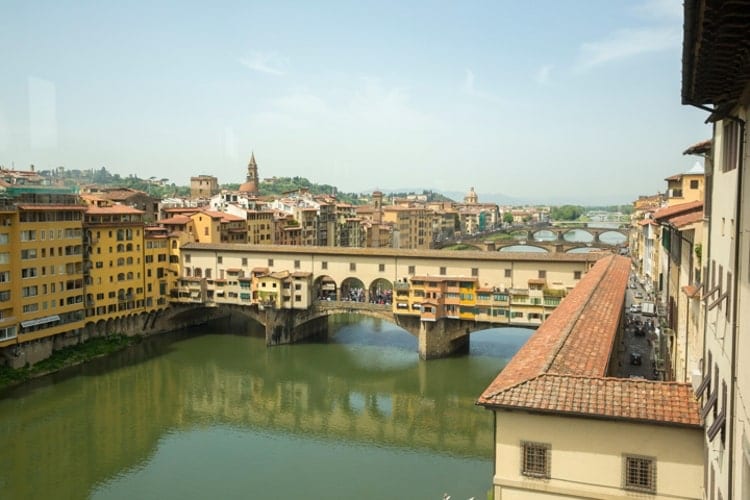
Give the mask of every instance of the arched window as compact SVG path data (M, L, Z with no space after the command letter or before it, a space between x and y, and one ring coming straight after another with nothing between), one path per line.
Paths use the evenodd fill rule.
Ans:
M117 245L117 252L124 252L125 250L125 245L121 243Z
M119 273L117 276L117 280L120 281L124 281L125 279L125 274L123 273Z
M128 243L126 246L126 250L128 251L132 251L133 249L133 245L132 243Z
M132 265L133 263L133 259L132 257L128 257L127 260L126 259L128 265Z
M202 272L201 268L195 268L195 277L197 278L201 278L202 276Z
M187 277L191 277L192 272L190 267L184 269L185 275Z
M123 258L118 258L117 261L117 266L121 266L125 264L125 259Z

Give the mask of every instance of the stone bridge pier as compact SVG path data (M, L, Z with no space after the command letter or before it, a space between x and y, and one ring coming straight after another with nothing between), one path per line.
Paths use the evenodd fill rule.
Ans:
M266 309L264 321L265 331L266 345L271 346L295 343L308 340L323 339L327 338L328 332L328 316L310 317L307 311L283 309Z

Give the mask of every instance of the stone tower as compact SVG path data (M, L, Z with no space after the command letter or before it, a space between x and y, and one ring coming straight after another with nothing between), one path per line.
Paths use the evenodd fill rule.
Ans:
M382 216L383 210L382 205L383 193L379 191L375 191L372 195L373 205L373 222L377 224L382 224Z
M258 194L258 169L256 161L254 157L254 152L252 152L247 168L246 182L240 185L239 191L244 193L251 194Z

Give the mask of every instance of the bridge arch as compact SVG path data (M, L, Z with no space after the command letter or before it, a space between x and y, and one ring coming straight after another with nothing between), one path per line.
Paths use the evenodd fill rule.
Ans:
M610 244L614 246L623 244L627 242L628 240L627 236L621 231L615 230L606 230L599 233L599 241L604 244Z
M508 248L519 246L531 247L536 248L546 253L551 253L550 249L540 244L535 244L534 240L532 242L527 241L525 242L512 242L503 245L497 248L497 252L512 252L518 250L508 250Z
M338 300L338 287L336 282L330 275L322 275L315 278L313 285L313 296L318 300Z
M543 228L538 230L533 231L529 231L532 240L540 242L555 242L558 238L559 232L549 228Z
M341 293L341 300L348 300L356 302L366 302L367 300L366 294L367 290L363 282L358 277L347 277L342 281L340 289Z
M565 241L573 243L591 243L595 241L595 235L590 231L586 228L571 228L561 232L561 238ZM585 234L582 238L578 237L575 241L572 239L574 235L580 235Z
M392 304L393 283L385 278L377 278L371 282L368 292L370 302L373 302L383 304Z

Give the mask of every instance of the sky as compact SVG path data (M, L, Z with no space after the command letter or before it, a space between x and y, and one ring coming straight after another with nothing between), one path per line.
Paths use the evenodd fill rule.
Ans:
M666 189L665 177L690 170L697 158L681 155L684 148L711 137L706 112L680 104L682 5L681 0L390 1L91 2L2 0L0 10L0 165L9 168L107 169L122 176L156 177L187 186L192 175L215 175L221 183L243 183L250 154L254 152L261 177L298 176L348 192L403 189L466 193L473 186L482 202L500 194L519 200L543 203L619 204Z

